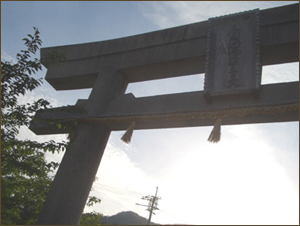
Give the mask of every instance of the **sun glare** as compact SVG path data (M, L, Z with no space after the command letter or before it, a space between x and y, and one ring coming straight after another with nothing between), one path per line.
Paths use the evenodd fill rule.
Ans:
M294 199L297 195L283 168L276 162L273 151L262 139L258 139L259 134L255 134L250 128L235 128L235 133L238 137L230 141L225 139L218 146L209 144L201 151L196 150L184 156L179 160L177 169L172 168L173 172L172 177L168 179L169 186L173 188L175 197L180 190L189 208L181 208L182 214L186 215L186 219L190 219L195 218L190 223L198 221L204 224L285 224L288 222L296 222L293 218L295 214L292 210L297 210L298 202ZM176 208L172 209L175 213Z

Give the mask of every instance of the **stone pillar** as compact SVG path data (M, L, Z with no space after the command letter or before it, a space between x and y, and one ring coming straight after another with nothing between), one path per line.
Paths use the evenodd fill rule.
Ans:
M95 177L111 131L105 125L94 123L78 123L74 139L71 145L71 149L65 153L49 192L41 212L36 224L59 225L70 225L79 224L80 219ZM128 83L121 73L113 69L109 69L100 73L94 85L86 107L89 115L95 115L103 112L110 101L118 95L124 94Z

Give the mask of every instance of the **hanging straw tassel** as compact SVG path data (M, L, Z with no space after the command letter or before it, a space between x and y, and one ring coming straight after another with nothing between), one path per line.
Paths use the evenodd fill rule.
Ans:
M132 138L133 131L135 127L136 123L133 121L129 127L121 138L121 141L122 139L125 143L129 143L131 140L131 136Z
M208 139L209 142L216 143L220 141L221 133L221 123L222 119L218 118L216 122L210 135Z

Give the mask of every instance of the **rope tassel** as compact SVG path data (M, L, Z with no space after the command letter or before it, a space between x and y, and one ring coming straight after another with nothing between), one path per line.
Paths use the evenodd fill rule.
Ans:
M133 121L129 127L121 138L121 140L122 140L126 143L128 144L131 140L131 139L133 132L133 131L135 127L136 123Z
M221 123L222 119L219 118L219 120L218 118L213 128L213 130L212 130L208 139L209 142L216 143L220 141L221 133Z

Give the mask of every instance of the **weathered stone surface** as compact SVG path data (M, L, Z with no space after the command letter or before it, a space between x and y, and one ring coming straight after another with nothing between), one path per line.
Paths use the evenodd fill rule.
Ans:
M86 110L85 117L110 117L135 116L184 112L197 112L238 108L242 109L253 106L266 106L299 102L299 83L275 84L262 86L259 98L255 100L248 95L242 95L221 96L212 103L208 105L202 96L204 91L142 98L136 98L130 94L124 95L128 82L133 82L200 73L204 73L207 35L207 21L124 38L99 42L48 48L44 48L40 51L42 57L50 51L56 50L61 53L66 53L67 61L58 66L53 65L48 68L46 79L55 89L62 90L88 88L93 88L89 100L79 100L76 105ZM70 149L64 156L39 217L37 224L78 224L100 162L111 130L127 129L131 120L120 123L113 122L102 124L84 121L79 121L75 130ZM292 62L299 61L299 4L260 11L260 41L261 65ZM241 117L232 116L224 119L221 123L225 125L251 123L289 121L299 120L299 109L274 115L266 114L251 114ZM162 128L213 125L216 119L179 119L137 122L136 129ZM61 133L69 132L73 128L68 127L64 130L58 130L54 127L35 120L30 128L38 134ZM56 119L77 119L83 116L55 109L48 112L38 112Z
M109 67L118 65L118 69L125 73L128 82L134 82L200 73L205 73L205 63L207 32L208 21L196 23L158 31L117 39L105 41L82 44L64 46L45 48L41 48L41 56L55 50L59 52L65 52L68 60L66 63L60 64L59 68L55 65L48 68L46 79L55 89L60 90L91 88L96 79L98 73ZM263 10L259 11L260 25L260 43L261 65L267 65L299 61L299 3L287 6Z
M206 67L205 74L204 90L206 96L215 96L233 94L251 93L255 92L258 93L260 85L261 77L260 52L259 33L259 10L252 10L250 11L213 18L209 19L209 24L207 40Z
M71 143L71 148L64 155L63 159L57 172L36 224L57 225L79 224L80 219L101 160L111 131L109 128L102 124L86 123L78 123L73 140ZM127 86L127 82L119 72L112 68L104 73L98 75L94 87L86 104L85 108L88 114L100 113L104 111L111 100L124 93Z
M97 171L111 131L102 124L84 123L78 125L74 143L72 145L71 149L65 153L54 180L52 183L42 210L37 221L38 225L78 225L85 205Z
M261 85L260 98L255 101L251 95L246 95L224 96L220 97L215 100L211 104L207 104L203 97L203 91L192 92L176 94L161 95L157 96L136 98L131 94L127 94L119 97L111 101L103 113L96 116L100 118L111 117L119 117L157 115L171 114L176 112L189 113L194 113L204 111L209 111L224 110L234 108L241 108L265 106L270 105L291 104L299 102L299 82L292 82L288 83ZM284 113L271 115L253 114L246 117L230 117L222 119L222 125L275 122L299 121L299 111L293 111ZM178 120L162 121L137 122L135 129L142 129L185 127L206 126L214 126L215 120L209 119L195 119L191 120L177 119ZM36 120L35 125L31 125L30 129L37 134L47 134L68 133L71 128L59 129L46 123L42 123ZM68 114L58 108L43 114L55 119L78 119L82 117L86 117L86 115L74 114ZM130 123L105 123L106 126L112 130L126 130ZM81 108L87 104L87 100L80 100Z

